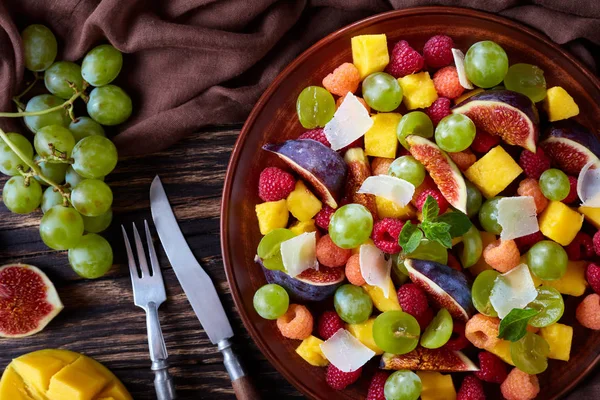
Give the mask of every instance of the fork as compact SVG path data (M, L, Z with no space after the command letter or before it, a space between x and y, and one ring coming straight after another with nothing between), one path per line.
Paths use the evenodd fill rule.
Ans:
M169 400L176 399L176 394L172 378L168 371L168 355L158 316L158 309L162 303L166 301L166 293L163 278L147 221L145 219L145 231L152 270L149 269L145 252L137 227L133 222L133 230L139 265L139 270L133 255L128 236L122 224L122 229L128 260L134 295L134 304L145 310L146 314L147 327L149 347L152 364L151 368L155 375L155 388L158 400Z

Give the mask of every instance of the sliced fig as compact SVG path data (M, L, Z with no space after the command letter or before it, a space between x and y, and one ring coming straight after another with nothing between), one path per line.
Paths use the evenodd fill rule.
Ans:
M344 160L348 167L348 176L346 181L344 197L349 203L357 203L366 207L372 214L375 219L377 219L377 209L375 196L370 194L358 193L358 191L365 180L372 175L370 165L363 149L361 148L351 148L344 154Z
M466 184L460 171L456 165L445 152L438 147L434 142L420 136L412 135L406 139L410 147L409 151L413 157L423 164L442 194L453 207L466 214L467 194Z
M283 143L277 144L265 144L262 149L275 153L300 175L311 184L324 202L335 210L338 206L338 202L342 195L347 172L347 166L340 154L319 142L311 139L300 139L298 140L289 140Z
M431 261L415 259L406 259L404 263L408 272L410 279L417 285L427 292L434 304L441 308L445 308L449 311L453 318L466 322L473 315L474 309L472 302L471 292L471 288L464 274L448 266Z
M554 164L566 173L577 176L583 167L590 162L594 163L594 168L600 168L600 142L596 136L586 128L580 124L572 120L565 120L552 123L546 130L546 134L547 138L540 144L545 152L551 159Z
M22 264L11 264L0 267L0 337L15 338L30 336L43 330L58 313L63 309L63 305L53 284L43 272L34 266Z
M447 372L459 372L478 371L479 369L469 358L459 351L455 351L443 348L435 349L428 349L420 346L410 352L405 354L399 355L388 353L383 353L380 363L380 368L388 370L411 370Z
M467 115L474 123L478 129L500 137L509 144L522 147L532 152L536 153L536 144L539 134L539 116L534 103L525 95L509 90L488 90L468 98L454 107L452 112Z

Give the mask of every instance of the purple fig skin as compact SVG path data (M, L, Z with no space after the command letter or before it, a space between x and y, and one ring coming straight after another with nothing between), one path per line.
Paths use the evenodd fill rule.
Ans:
M276 154L305 179L310 182L325 203L335 209L338 207L338 202L343 193L345 180L347 173L347 166L340 154L317 141L310 139L300 139L298 140L289 140L283 143L275 144L267 144L263 146L263 149Z
M584 147L593 153L596 157L600 158L600 142L596 136L584 126L573 120L561 120L563 121L552 122L546 130L546 138L561 138L568 139L577 143Z

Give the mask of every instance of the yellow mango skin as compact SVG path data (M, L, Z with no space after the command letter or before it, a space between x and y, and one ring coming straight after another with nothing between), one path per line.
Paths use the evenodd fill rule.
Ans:
M294 191L291 192L287 199L287 208L295 218L302 222L308 221L314 217L322 208L322 203L306 186L302 181L297 181L295 187Z
M299 235L306 233L314 232L317 230L314 219L311 219L307 221L297 221L291 226L289 228L294 234Z
M375 318L371 318L366 321L362 323L358 324L347 324L346 329L357 339L363 344L369 348L377 354L375 355L380 355L384 353L384 351L378 347L374 340L373 333L373 325L375 321Z
M365 150L366 155L385 158L395 158L398 146L397 133L396 135L397 127L402 116L398 113L379 113L372 116L373 124L371 128L364 134Z
M416 373L421 380L422 385L421 400L455 400L457 396L456 390L453 383L452 378L450 374L444 375L438 372L426 371L417 371Z
M483 194L488 199L493 197L502 191L523 172L521 168L517 163L500 145L491 150L465 171L465 175Z
M329 362L325 357L321 350L320 346L324 341L312 335L307 338L303 340L296 350L296 353L302 357L306 361L310 364L314 366L321 367L327 366Z
M474 276L476 276L480 273L484 271L490 269L494 269L487 263L482 255L477 262L467 270ZM482 242L482 248L485 249L488 245L497 240L497 236L493 234L486 231L480 231Z
M401 311L401 308L399 304L395 288L391 278L388 281L389 287L389 291L387 299L382 290L378 287L367 284L362 285L362 286L371 298L375 307L381 312L397 310L397 311Z
M600 208L596 208L583 206L580 206L578 209L579 212L584 215L585 219L598 229L600 229Z
M395 218L405 220L413 218L416 216L416 210L410 203L403 207L402 207L391 201L385 198L376 195L377 214L380 219L389 218Z
M547 237L564 246L569 245L581 229L584 217L579 213L561 202L557 201L551 201L539 218L539 227L541 232Z
M420 73L408 75L397 79L403 91L403 102L408 110L410 110L429 107L438 97L438 95L432 80L428 72L420 72Z
M553 287L562 294L564 294L578 297L584 294L588 285L585 275L588 262L584 261L568 261L567 268L565 273L559 280L545 281L538 278L532 273L531 274L536 287L541 285Z
M361 81L371 73L383 71L389 62L389 56L387 44L387 39L385 34L376 34L372 35L363 35L352 37L351 44L353 63L359 71Z
M505 362L509 364L514 366L511 355L510 350L510 342L506 340L501 339L495 346L487 350L500 358Z
M544 100L543 105L548 115L549 120L550 122L571 118L579 114L579 107L565 89L559 86L555 86L547 90L546 98Z
M549 343L550 351L548 358L565 361L569 361L573 334L573 328L570 326L558 323L554 323L554 324L541 328L539 334L543 338Z
M286 200L283 199L278 201L261 203L256 205L255 208L256 213L259 224L260 233L264 236L273 230L279 228L284 228L287 226L289 215Z

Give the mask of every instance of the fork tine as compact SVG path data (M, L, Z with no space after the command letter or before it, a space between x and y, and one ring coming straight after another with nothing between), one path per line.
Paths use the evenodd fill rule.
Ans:
M134 286L136 281L140 278L132 251L129 239L125 229L123 225L121 225L124 240L128 259L128 261L132 283Z
M149 251L151 267L152 267L152 277L156 277L162 281L162 275L161 270L156 253L155 247L152 238L147 220L144 220L145 230L148 247Z
M141 278L151 277L150 276L147 260L141 239L137 228L134 222L133 224L134 236L137 251L139 264L141 272Z

